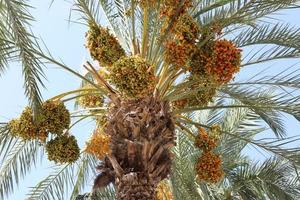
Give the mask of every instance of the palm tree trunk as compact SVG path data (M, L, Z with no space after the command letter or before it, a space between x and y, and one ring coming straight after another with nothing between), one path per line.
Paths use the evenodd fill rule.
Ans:
M110 135L112 140L111 145L111 152L104 163L99 168L99 170L108 174L114 174L114 181L117 191L117 200L141 200L145 199L150 200L155 198L155 191L156 187L160 181L168 177L170 173L171 167L172 154L170 150L175 144L175 140L174 125L169 110L169 103L158 101L156 97L152 96L137 100L131 100L123 101L111 108L108 116L109 121L105 129L106 134ZM107 173L109 167L111 172Z
M154 200L155 198L155 191L156 187L153 181L146 179L147 175L144 175L136 173L130 173L122 176L121 180L117 183L116 182L117 188L117 199L120 200Z

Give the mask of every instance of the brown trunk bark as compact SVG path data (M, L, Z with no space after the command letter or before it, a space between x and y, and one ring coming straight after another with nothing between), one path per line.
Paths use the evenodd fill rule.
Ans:
M169 176L171 168L172 154L170 150L175 144L175 140L174 125L169 110L169 103L159 101L154 97L148 97L138 100L124 101L110 110L109 115L109 122L104 131L112 137L111 148L112 151L103 164L99 167L100 172L111 175L117 190L117 200L155 200L155 189L159 182ZM103 186L105 182L109 177L103 176L95 185Z
M154 200L155 198L155 192L156 186L152 181L147 179L146 176L136 173L130 173L122 176L119 182L116 182L117 190L117 200Z

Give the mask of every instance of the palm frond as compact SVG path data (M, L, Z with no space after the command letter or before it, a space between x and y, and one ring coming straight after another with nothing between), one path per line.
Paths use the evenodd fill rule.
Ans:
M244 81L236 81L232 83L229 83L228 86L245 86L249 88L255 88L259 87L261 89L267 89L271 87L272 87L283 92L290 94L291 96L294 95L298 88L300 88L300 70L296 68L296 69L293 68L298 66L293 66L279 72L274 75L267 75L258 77L257 75L256 75L251 78ZM260 72L257 74L265 74L261 72Z
M181 113L188 113L193 112L199 110L220 109L226 109L237 108L235 109L242 108L249 108L255 111L255 113L259 115L270 127L274 132L277 137L284 137L285 135L285 131L283 121L282 123L281 113L275 110L275 111L270 109L283 109L286 107L267 105L259 105L261 106L255 105L242 105L238 104L240 105L223 105L217 106L197 107L190 107L178 110L175 111L176 114Z
M39 142L35 141L23 141L20 139L11 137L7 128L1 126L0 139L0 147L1 151L0 158L4 160L1 161L0 170L0 198L5 199L9 194L13 192L15 188L19 183L22 178L30 171L33 166L36 166L37 161L41 158L42 153L41 148Z
M273 138L266 139L262 139L258 140L254 139L250 139L246 137L226 132L223 133L226 134L232 137L234 137L238 139L247 143L248 144L265 151L271 154L279 157L285 160L290 162L291 164L299 167L300 166L300 162L299 155L300 148L296 147L293 147L296 143L300 141L300 137L294 137L282 139L271 139ZM289 146L293 146L291 147L287 147Z
M34 187L32 188L28 194L28 199L32 199L32 200L36 199L41 200L65 199L65 192L68 188L68 187L73 180L74 175L75 175L73 170L75 166L72 164L66 164L66 165L55 167L52 173L40 182Z
M243 47L251 45L266 44L273 44L281 46L288 47L292 49L300 50L300 44L299 46L300 37L299 28L295 28L288 24L278 24L274 25L270 24L262 24L264 25L259 25L255 27L251 27L237 35L233 40L238 47Z
M30 51L38 46L36 45L34 36L27 30L30 23L33 19L29 11L31 7L26 0L3 0L2 3L6 9L4 13L3 11L4 16L0 16L7 19L6 29L11 33L11 37L8 37L14 41L14 46L6 44L6 47L14 47L16 48L10 51L14 52L18 49L18 56L23 66L24 83L25 93L29 97L29 102L35 113L37 113L41 103L42 99L40 91L39 86L44 86L42 80L44 77L43 68L42 70L43 65L35 55Z
M222 123L224 115L224 111L219 109L211 109L207 111L207 117L205 123L211 126L215 124L219 124ZM213 105L218 106L223 105L225 103L224 100L225 99L217 98L213 103ZM192 117L191 119L193 119ZM201 114L201 111L200 112Z
M262 124L259 115L255 114L254 112L247 108L239 108L237 109L230 109L226 110L223 117L223 121L220 125L223 130L229 132L233 134L240 135L249 139L254 138L258 134L266 130ZM237 138L225 134L221 136L219 148L218 147L219 151L222 155L227 163L225 166L229 166L237 160L242 160L241 158L242 150L246 147L248 143Z
M79 78L83 81L87 81L85 82L88 83L99 90L99 91L105 95L107 95L107 91L103 89L103 88L96 84L95 83L84 76L77 72L73 69L62 62L57 60L51 55L49 51L46 52L48 53L42 52L44 51L40 48L42 47L38 47L37 49L31 50L32 53L40 57L40 59L44 61L49 64L50 63L54 64L65 70Z
M91 174L95 174L95 168L97 165L95 158L90 155L86 154L84 154L81 159L80 163L79 163L76 175L75 174L76 179L73 186L73 191L72 191L70 199L76 199L76 198L78 195L84 188L88 183L89 179L90 176L91 178Z
M11 61L14 61L18 59L16 47L7 41L7 35L4 33L3 33L5 29L4 25L0 22L0 74L1 76L8 67L8 63ZM1 13L0 15L1 17Z
M75 163L71 163L59 166L52 167L54 168L50 175L45 178L40 182L36 186L32 187L28 194L28 199L48 200L61 199L66 199L69 193L67 192L70 188L72 192L70 198L71 199L75 199L81 191L85 186L91 175L94 175L94 171L96 166L96 160L91 156L85 153L82 153L81 158L77 161Z
M130 30L130 26L128 17L126 15L127 9L125 0L113 0L118 14L118 16L120 23L121 27L125 28L120 30L126 42L126 47L130 49L130 41L132 41ZM134 11L135 10L131 11L134 12ZM133 49L132 47L131 49Z
M244 165L237 168L228 173L227 177L232 184L232 190L233 194L238 193L242 196L254 196L259 199L262 195L266 195L270 199L279 200L283 199L290 200L295 200L299 198L300 194L300 190L299 183L296 182L293 177L293 168L288 164L279 159L274 158L270 158L261 164L257 163L251 163L248 165Z
M265 45L262 47L252 47L252 48L251 52L246 55L243 59L242 66L243 67L255 64L260 64L266 62L281 59L300 58L300 51L299 49L295 49L290 47L280 46L269 47L269 45Z
M252 26L255 25L255 21L260 19L273 13L279 10L290 8L297 8L296 4L297 0L286 0L282 1L278 0L271 1L265 0L259 1L261 0L235 0L229 1L211 1L211 3L207 3L207 1L202 1L205 3L196 15L198 18L201 24L207 25L213 22L217 21L222 24L222 27L227 27L236 24L243 24Z
M0 125L0 157L1 161L0 163L3 163L4 159L8 156L7 155L12 147L17 143L17 141L13 136L12 138L7 124L8 123L4 123Z
M299 118L299 114L298 109L299 105L299 98L291 96L289 93L278 94L274 94L273 90L259 90L256 88L250 88L234 86L230 87L226 86L221 88L220 91L230 96L230 97L239 101L243 104L246 105L259 115L270 127L278 137L282 137L285 135L285 131L281 116L281 112L287 113L293 116L297 119Z
M173 192L175 199L185 199L189 200L198 199L205 199L198 191L200 187L197 183L194 168L194 164L196 161L199 151L195 148L191 142L182 132L178 131L178 138L176 147L173 150L176 156L173 165L173 173L171 177L171 180L173 188Z
M226 110L223 123L221 125L223 133L220 146L218 148L218 152L222 153L222 159L224 171L226 172L225 179L237 178L236 172L246 168L251 173L261 172L260 176L256 174L251 178L258 180L252 182L254 186L263 188L258 193L256 188L252 188L251 179L239 182L245 186L241 187L231 187L235 184L226 182L217 188L225 188L229 185L229 189L232 197L243 197L243 199L259 199L265 195L272 199L297 199L299 194L299 184L292 178L296 176L294 165L299 167L299 156L298 154L299 148L288 147L298 142L300 138L272 139L256 140L252 137L265 130L259 122L261 118L249 109L243 108L231 109ZM180 150L184 153L178 158L185 159L184 162L175 161L174 165L179 167L186 166L179 172L174 170L177 176L176 180L172 180L175 185L174 193L177 195L175 199L186 198L184 191L186 186L189 193L194 194L189 189L199 187L197 194L203 192L207 195L212 190L215 197L212 196L204 197L204 199L218 199L218 195L220 191L215 190L214 186L200 185L195 181L193 173L187 181L184 177L189 177L187 174L194 170L191 164L195 162L197 151L187 137L179 133L179 141L175 153ZM253 145L257 148L267 151L277 156L276 162L272 160L267 161L261 166L256 165L249 167L249 159L245 157L241 156L243 149L248 145ZM275 173L279 170L281 172L274 177L275 181L271 180L272 183L268 184L270 173ZM195 185L189 186L186 185L190 180ZM193 125L202 125L198 123L189 123ZM287 173L281 177L280 173ZM224 199L226 195L224 192L222 195ZM175 190L180 185L179 191ZM181 180L185 183L179 184ZM199 117L195 116L194 121ZM196 199L203 199L203 196ZM185 122L188 126L189 122ZM254 170L259 167L259 170ZM208 126L202 126L208 128Z
M98 1L80 0L78 0L74 5L75 8L72 10L79 12L81 15L82 20L84 20L87 24L90 23L99 24L100 22L100 15L99 17L100 11L100 2Z

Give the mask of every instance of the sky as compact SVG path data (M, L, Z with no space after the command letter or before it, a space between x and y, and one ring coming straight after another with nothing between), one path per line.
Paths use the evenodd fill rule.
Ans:
M85 38L84 38L87 28L83 25L68 22L71 6L71 4L65 1L55 1L53 5L49 9L50 0L43 1L39 0L31 0L32 4L35 8L30 11L37 21L32 24L35 35L43 39L53 56L62 60L66 65L79 72L82 71L81 66L84 61L89 58L88 53L84 47ZM0 78L0 89L3 96L0 99L0 122L5 122L19 115L27 104L23 88L23 80L21 70L21 65L16 63L12 63L9 69ZM45 100L62 92L78 88L80 84L80 80L72 75L53 65L46 65L45 72L48 78L45 82L46 88L42 93ZM28 188L37 184L39 180L48 175L55 163L45 161L35 169L24 179L16 190L14 194L10 196L7 200L18 200L25 199L25 195L29 190ZM87 121L71 131L79 140L81 147L92 129L92 124ZM284 12L279 18L284 22L287 22L300 27L300 10ZM270 73L278 72L289 66L299 62L300 60L294 60L290 61L281 61L270 63L264 66L272 66ZM249 67L242 69L236 79L241 80L245 79L261 70L263 66L259 65ZM299 133L300 127L294 119L287 117L285 120L287 124L287 132L291 135L295 135ZM78 16L73 16L72 20L76 20ZM70 107L73 105L67 105Z

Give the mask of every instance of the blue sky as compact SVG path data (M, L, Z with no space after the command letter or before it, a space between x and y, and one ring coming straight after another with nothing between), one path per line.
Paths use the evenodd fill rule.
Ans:
M33 30L37 37L41 37L44 41L54 57L59 58L67 65L80 72L80 67L84 60L88 59L88 54L84 46L84 38L86 27L80 24L68 23L71 4L65 1L56 1L49 9L50 1L32 0L32 4L36 9L31 10L33 15L37 21L33 23ZM7 121L12 118L18 116L27 104L22 87L23 81L21 74L21 64L13 63L10 68L0 79L0 88L3 95L0 100L0 121ZM45 83L47 89L43 90L43 97L46 99L64 91L77 88L80 84L80 80L67 72L63 71L59 67L52 65L47 65L45 72L47 76ZM35 169L22 181L19 187L16 191L8 200L18 200L25 199L25 194L29 191L28 187L34 186L40 180L48 174L53 163L45 161ZM85 122L79 127L74 129L72 132L78 139L82 146L84 140L88 137L92 129L91 123ZM288 22L299 27L300 27L300 10L284 12L279 18L284 22ZM271 74L276 71L280 71L287 67L300 61L300 60L294 60L292 61L283 61L271 63L265 66L272 66ZM262 65L258 66L253 66L243 69L236 79L246 79L246 78L262 69ZM286 118L288 132L292 135L298 134L300 127L294 119L290 118ZM73 17L74 21L78 17Z

